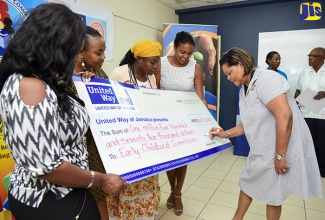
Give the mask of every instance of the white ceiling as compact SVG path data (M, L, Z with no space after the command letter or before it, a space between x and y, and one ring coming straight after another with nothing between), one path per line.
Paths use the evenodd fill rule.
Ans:
M175 10L191 8L206 6L231 3L236 2L245 1L247 0L158 0L158 1L167 6Z

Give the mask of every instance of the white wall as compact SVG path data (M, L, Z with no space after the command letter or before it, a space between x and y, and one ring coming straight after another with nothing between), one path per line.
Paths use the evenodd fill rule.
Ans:
M112 62L106 61L103 66L103 70L109 75L114 68L119 65L120 61L128 50L129 50L136 41L143 39L148 39L162 43L162 39L163 23L178 23L178 15L176 15L174 10L164 5L156 0L90 0L85 0L83 1L105 9L112 11L114 16L114 37L113 60Z

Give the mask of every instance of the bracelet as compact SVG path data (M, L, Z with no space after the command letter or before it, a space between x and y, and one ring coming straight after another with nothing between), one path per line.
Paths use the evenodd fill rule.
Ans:
M91 175L91 179L89 185L88 184L87 189L91 188L94 182L95 178L95 172L94 171L90 171Z
M276 159L281 161L282 160L286 159L286 155L281 155L277 153L276 152L275 157Z
M224 131L227 133L227 138L229 139L230 138L230 134L229 134L228 130Z

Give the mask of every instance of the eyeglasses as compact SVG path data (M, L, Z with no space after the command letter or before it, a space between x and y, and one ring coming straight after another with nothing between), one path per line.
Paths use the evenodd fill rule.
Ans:
M307 55L309 58L313 58L322 57L324 56L320 55L309 54Z

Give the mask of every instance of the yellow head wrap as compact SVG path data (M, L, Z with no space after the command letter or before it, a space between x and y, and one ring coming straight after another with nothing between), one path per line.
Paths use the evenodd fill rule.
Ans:
M149 40L142 40L140 41L139 41L132 46L131 51L134 55L135 59L137 57L147 57L160 56L162 49L162 47L160 43L158 42L153 42Z

